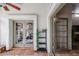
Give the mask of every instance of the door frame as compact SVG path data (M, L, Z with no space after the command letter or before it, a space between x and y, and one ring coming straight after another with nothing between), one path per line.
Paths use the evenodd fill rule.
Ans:
M37 48L37 15L27 15L23 14L25 15L21 14L9 14L8 16L9 20L13 20L11 21L18 20L33 20L34 22L34 26L33 31L34 35L33 39L34 47L33 48L36 52ZM11 40L13 40L12 38ZM10 25L10 24L9 23L9 25ZM9 33L10 33L10 32L9 31ZM12 33L11 32L11 34L12 34Z
M55 37L54 36L55 35L55 32L54 31L56 30L54 28L55 27L54 22L55 22L56 18L55 16L58 13L58 11L60 11L61 8L65 5L65 3L56 3L52 5L51 9L47 17L47 51L48 53L52 53L52 51L55 52L55 42L54 41L55 41ZM52 26L54 26L52 27ZM52 24L53 24L53 25ZM52 29L51 29L52 28ZM52 32L52 33L51 33Z

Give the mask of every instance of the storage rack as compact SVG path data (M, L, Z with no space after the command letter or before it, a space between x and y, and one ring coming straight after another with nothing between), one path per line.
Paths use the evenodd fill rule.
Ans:
M37 43L38 51L46 51L47 49L47 30L45 28L44 30L37 32Z

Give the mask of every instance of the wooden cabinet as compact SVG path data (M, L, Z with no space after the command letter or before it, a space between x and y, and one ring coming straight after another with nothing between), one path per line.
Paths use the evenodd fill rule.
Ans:
M6 49L6 47L4 46L0 46L0 53L4 52Z

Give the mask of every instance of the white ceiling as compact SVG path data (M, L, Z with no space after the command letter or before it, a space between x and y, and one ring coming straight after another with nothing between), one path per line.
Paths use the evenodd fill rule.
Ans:
M19 11L16 10L12 8L11 11L5 12L7 11L2 10L2 13L6 14L4 13L9 14L34 14L38 16L38 28L39 30L44 29L48 28L47 27L47 20L46 22L47 18L47 17L52 5L54 4L50 3L21 3L23 4L18 4L16 5L20 6L21 10ZM10 6L10 8L11 8L11 7ZM1 12L1 11L0 10L0 12Z
M15 6L16 5L18 6L22 9L19 11L7 5L10 10L11 11L5 11L2 7L2 10L1 11L5 13L12 13L10 14L16 13L35 13L39 11L39 10L43 12L45 10L47 10L51 8L52 3L17 3L17 5L15 2ZM29 12L29 11L30 11L31 12Z

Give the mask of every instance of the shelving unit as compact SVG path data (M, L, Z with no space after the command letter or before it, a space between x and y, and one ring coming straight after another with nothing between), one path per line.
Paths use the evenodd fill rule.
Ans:
M47 33L46 29L44 30L43 30L39 32L38 31L37 38L37 43L38 51L46 51L47 49Z

